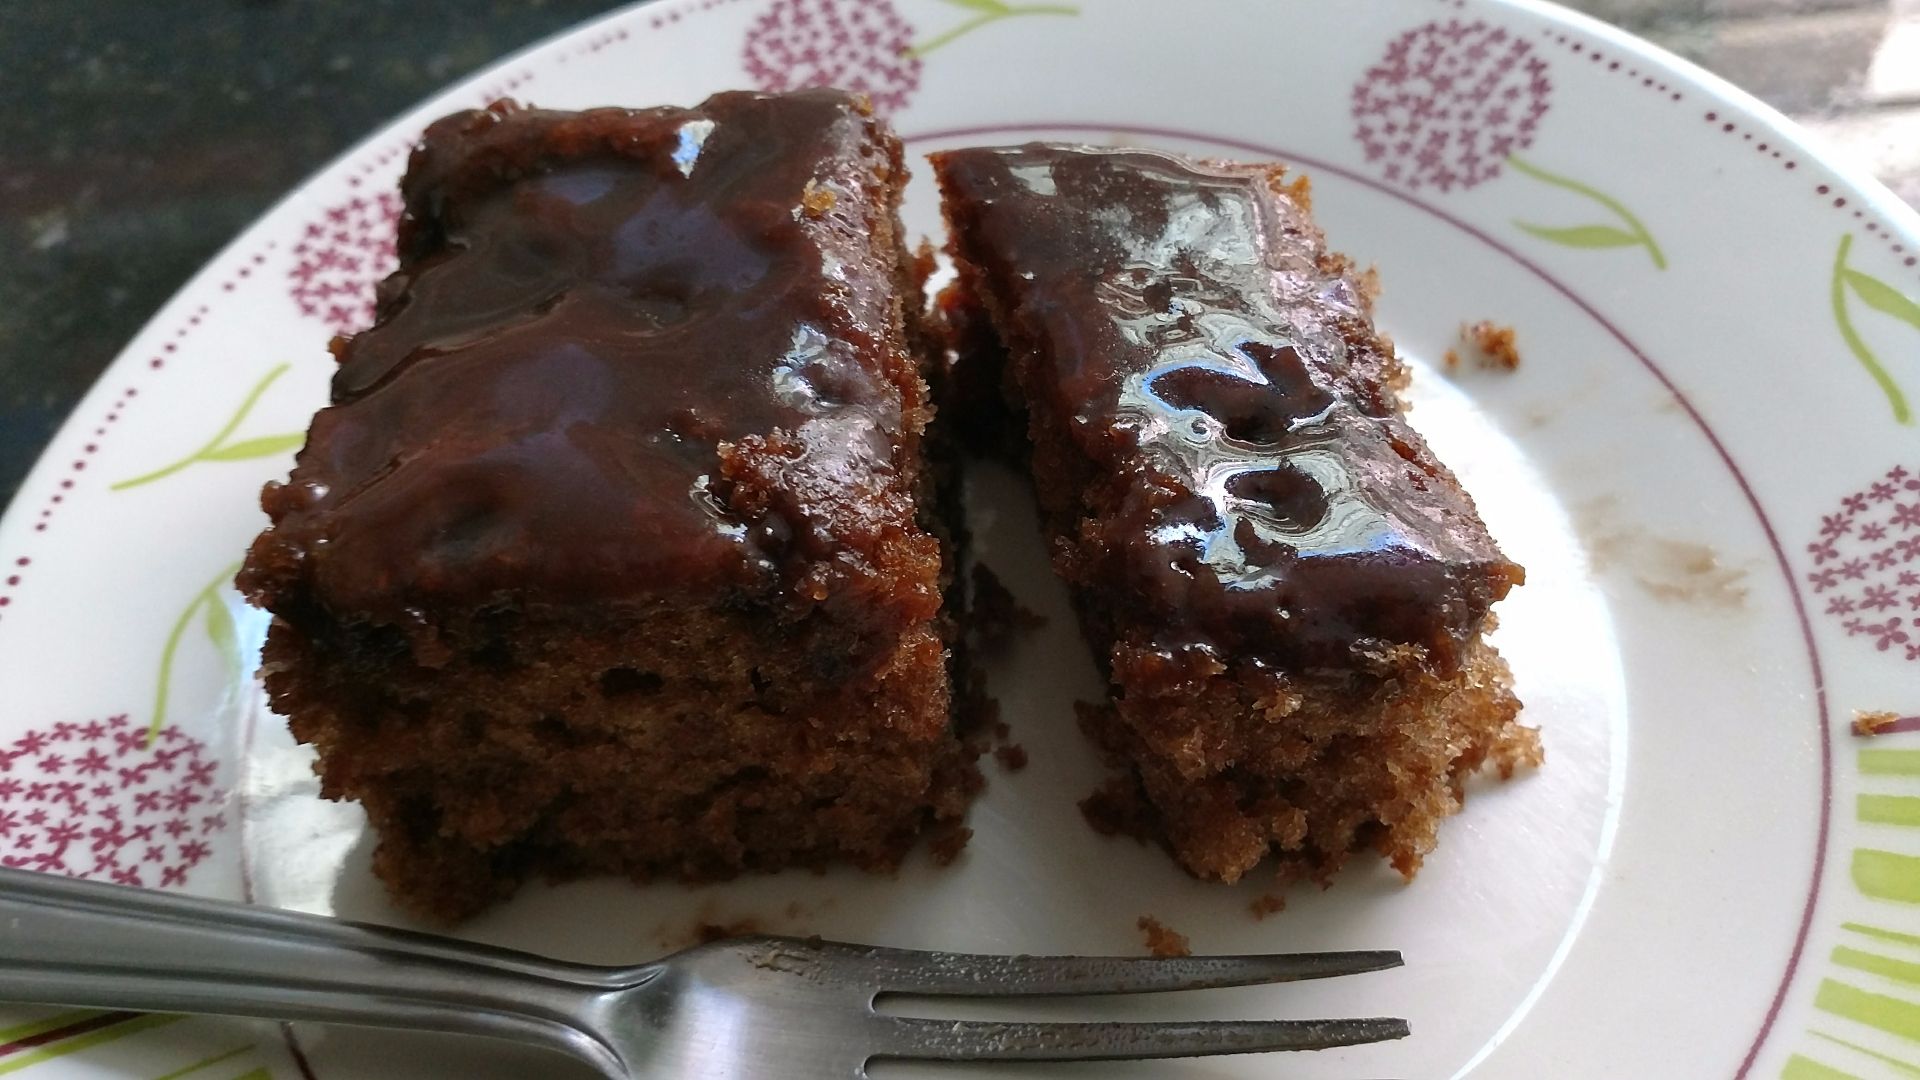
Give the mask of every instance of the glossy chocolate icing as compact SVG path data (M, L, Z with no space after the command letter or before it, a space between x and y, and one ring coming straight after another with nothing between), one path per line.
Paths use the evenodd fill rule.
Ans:
M1296 193L1277 186L1277 169L1196 162L1152 151L1034 144L934 154L966 286L978 294L1009 348L1016 382L1033 419L1037 466L1067 446L1080 476L1037 479L1053 528L1069 545L1064 565L1106 635L1171 659L1194 650L1297 663L1344 665L1385 645L1414 644L1446 668L1522 572L1497 549L1464 491L1401 418L1393 387L1401 369L1370 324L1370 301L1341 260L1328 256Z
M505 104L444 118L429 129L405 178L400 270L383 285L377 325L334 346L340 365L291 479L262 497L275 526L257 542L249 571L271 607L282 568L295 567L324 607L382 621L509 597L527 601L650 600L678 594L762 594L793 588L815 563L854 562L910 525L920 403L911 361L901 353L893 224L899 145L854 97L813 90L793 95L719 94L696 108L547 112Z

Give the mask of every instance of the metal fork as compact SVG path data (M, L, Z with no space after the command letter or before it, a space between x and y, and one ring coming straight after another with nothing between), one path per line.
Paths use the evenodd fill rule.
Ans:
M876 1012L875 998L889 994L982 998L1119 994L1252 985L1353 974L1400 965L1396 952L1153 958L991 956L913 951L771 937L742 938L698 946L646 965L612 968L560 962L517 952L303 914L0 869L0 1001L174 1013L202 1013L463 1033L541 1045L575 1056L614 1080L703 1077L715 1080L858 1080L874 1059L961 1061L1119 1060L1327 1048L1406 1037L1409 1027L1398 1019L1041 1023L916 1018Z

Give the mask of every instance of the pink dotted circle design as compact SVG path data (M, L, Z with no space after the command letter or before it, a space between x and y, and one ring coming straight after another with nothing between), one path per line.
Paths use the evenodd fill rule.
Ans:
M63 722L21 735L0 752L0 865L147 887L184 886L191 870L212 854L207 837L228 826L216 784L217 762L206 757L206 745L170 725L152 740L124 714L83 723Z
M1863 638L1881 652L1890 652L1909 661L1920 661L1920 467L1896 466L1862 489L1845 495L1834 513L1823 515L1818 538L1805 546L1815 568L1805 575L1815 594L1825 598L1824 613L1840 621L1849 636Z
M1724 119L1717 110L1709 110L1703 114L1703 120L1711 126L1717 127L1723 134L1741 134L1743 142L1749 144L1755 153L1780 161L1784 169L1793 170L1798 168L1798 161L1784 155L1782 150L1765 139L1756 140L1752 132L1742 130L1736 123Z
M914 31L888 0L775 0L750 26L742 45L742 62L749 78L762 90L777 92L829 85L868 95L878 112L887 113L903 108L919 85L924 62L910 51Z
M1683 100L1684 94L1652 74L1644 74L1629 61L1610 56L1591 43L1552 28L1543 28L1542 35L1575 55L1584 56L1592 63L1639 82L1642 86L1677 102ZM1847 197L1835 193L1829 183L1815 185L1814 193L1833 210L1851 215L1866 233L1881 240L1906 268L1920 267L1920 255L1898 240L1891 229L1870 217L1864 209L1851 203ZM1784 171L1797 171L1801 163L1764 132L1754 132L1724 115L1718 110L1706 110L1703 115L1704 122L1728 137L1736 136L1758 155L1779 163Z
M136 387L130 386L123 389L96 423L87 440L68 463L53 492L38 509L32 531L37 534L46 532L85 476L90 465L114 427L139 394ZM147 368L152 371L164 371L180 351L181 346L202 323L209 313L208 306L199 305L171 331L148 359ZM270 241L259 251L239 261L232 274L219 283L223 292L234 292L242 282L252 279L254 270L267 261L267 254L277 246ZM0 609L10 606L12 593L19 584L19 580L6 580L6 591L0 591Z
M38 510L32 530L35 534L45 533L87 473L89 465L114 427L131 407L140 392L136 386L127 386L117 395L96 423L87 441L68 464L54 491ZM180 351L181 346L207 319L210 309L205 305L198 305L172 331L148 360L147 369L156 372L165 370ZM266 263L268 254L278 245L268 241L261 250L241 260L231 275L219 284L223 292L233 293L240 284L253 278L253 271ZM31 563L28 555L9 555L13 568L0 582L0 616L10 604L24 576L20 571Z
M33 529L36 533L45 532L74 489L115 424L138 393L137 388L127 387L122 391L90 434L89 441L82 445L77 455L66 467L67 474L57 483L55 491L39 510ZM163 366L163 362L158 356L149 362L151 367L157 369ZM0 607L7 602L0 598Z
M385 169L402 156L410 152L414 140L406 140L389 146L371 155L358 166L354 174L348 177L347 184L354 188L360 188L375 174Z
M631 33L624 27L614 27L590 37L573 49L556 57L558 62L564 63L571 59L596 54L621 42L629 39ZM525 79L531 79L534 73L529 70L525 75Z
M1844 195L1838 194L1831 183L1823 182L1814 185L1812 194L1832 210L1849 215L1865 233L1881 241L1893 255L1900 257L1903 266L1910 268L1920 266L1920 258L1883 223L1868 216L1866 209ZM1770 144L1763 132L1757 135L1714 109L1703 113L1703 121L1728 137L1736 135L1756 152L1774 159L1783 159L1784 169L1795 170L1799 164L1791 158L1783 158L1782 150Z
M666 10L649 18L649 27L656 30L679 23L685 15L700 12L706 12L733 3L741 2L739 0L700 0L697 6L687 4L679 5L689 9L684 12L680 10Z
M1475 186L1498 175L1507 156L1531 145L1538 125L1549 110L1552 86L1545 61L1534 54L1533 46L1502 27L1455 19L1424 24L1390 41L1379 63L1365 71L1350 95L1355 134L1368 162L1377 165L1386 179L1416 191L1431 185L1443 192Z
M402 207L399 195L391 190L369 196L357 194L330 207L305 226L291 253L296 260L287 273L289 294L302 314L321 320L333 334L346 334L371 324L374 314L376 284L398 265L394 250L395 227Z
M4 618L6 608L12 606L14 594L22 583L27 569L32 563L31 558L26 556L16 556L8 563L0 566L0 571L5 577L0 577L0 618Z
M1591 43L1548 27L1542 29L1542 35L1577 56L1583 56L1598 69L1617 74L1638 82L1644 90L1650 90L1676 103L1684 99L1683 93L1653 73L1644 73L1629 60L1618 58L1606 53Z
M533 81L535 74L532 70L522 70L507 75L497 82L489 84L481 89L474 97L483 108L502 98L506 98Z

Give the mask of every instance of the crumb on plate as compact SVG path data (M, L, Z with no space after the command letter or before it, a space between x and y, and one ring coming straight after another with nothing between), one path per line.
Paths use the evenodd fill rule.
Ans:
M1869 737L1881 734L1891 728L1900 718L1896 712L1889 710L1856 710L1852 724L1852 734L1861 737Z
M1286 906L1286 901L1284 897L1278 894L1268 893L1260 896L1250 902L1249 909L1256 919L1263 919L1270 915L1282 912Z
M1189 941L1186 936L1168 927L1151 915L1142 915L1137 921L1137 926L1143 933L1147 948L1155 957L1182 957L1192 955Z
M1521 360L1516 341L1516 332L1511 326L1496 324L1489 320L1482 320L1462 328L1461 339L1476 347L1476 367L1514 372L1520 366Z
M759 935L765 932L758 920L748 917L724 923L702 922L695 927L694 936L699 943L704 944L735 938Z
M983 652L997 651L1007 645L1018 635L1044 626L1047 621L1045 617L1022 604L994 571L983 563L975 563L971 572L973 595L966 616L968 630Z

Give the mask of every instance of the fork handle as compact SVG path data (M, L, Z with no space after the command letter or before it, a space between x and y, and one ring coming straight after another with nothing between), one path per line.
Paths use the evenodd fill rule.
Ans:
M611 1077L627 1075L618 1054L579 1025L614 992L652 980L658 968L610 969L563 963L520 953L298 913L83 881L29 871L0 869L0 1001L176 1013L200 1013L450 1032L530 1041L581 1058Z

